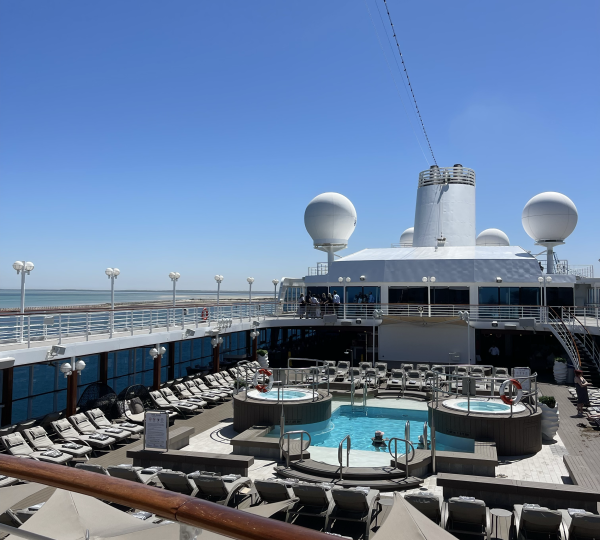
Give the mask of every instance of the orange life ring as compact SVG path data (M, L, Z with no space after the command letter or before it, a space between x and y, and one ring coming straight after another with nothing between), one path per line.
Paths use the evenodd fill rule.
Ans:
M267 391L267 385L260 384L255 386L255 389L262 393L266 393Z
M522 386L520 382L516 379L508 379L502 383L499 392L501 401L508 405L515 405L521 401L522 395ZM508 384L512 384L517 390L517 395L512 400L504 395L504 393Z
M258 373L266 376L269 377L272 375L272 372L264 368L262 368L258 370Z
M208 320L209 316L209 312L207 308L206 307L202 310L201 315L201 319L205 321Z

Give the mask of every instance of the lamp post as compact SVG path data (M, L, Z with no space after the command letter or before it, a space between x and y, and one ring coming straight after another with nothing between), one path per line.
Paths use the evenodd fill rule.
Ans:
M220 310L219 306L220 302L220 286L224 278L222 275L215 275L214 278L217 283L218 288L217 293L217 320L219 320L220 316Z
M431 317L431 285L427 285L428 291L428 316ZM435 283L436 279L434 276L429 276L427 277L423 277L422 280L425 283Z
M64 378L68 378L67 385L67 405L66 409L68 417L75 414L77 401L77 384L78 374L87 366L83 360L76 361L76 357L72 357L70 363L65 363L60 366L60 371L64 374Z
M252 293L251 295L252 286L254 279L253 277L249 277L248 276L247 281L249 285L249 319L253 318L252 317Z
M121 271L117 268L106 268L105 273L111 281L111 303L110 326L110 331L111 337L114 330L114 282L117 278Z
M277 279L273 279L272 282L274 286L274 300L277 301L277 285L279 284L279 280Z
M160 346L158 343L154 348L150 349L149 354L154 360L153 369L153 390L158 390L160 387L161 365L162 357L166 351L165 347Z
M176 272L170 272L169 274L169 278L170 278L173 284L173 307L176 307L176 286L177 282L180 277L180 273Z
M24 326L25 295L25 283L26 275L29 275L34 268L34 263L27 261L17 261L13 263L13 268L16 270L17 274L21 274L21 300L20 311L21 315L20 320L20 342L23 342Z
M471 352L470 329L470 315L469 311L459 311L458 314L461 320L465 321L467 325L467 347L468 363L471 364Z
M352 282L350 277L342 278L344 277L338 277L338 282L343 285L343 299L344 307L343 311L344 319L346 319L346 305L347 301L346 294L346 283Z

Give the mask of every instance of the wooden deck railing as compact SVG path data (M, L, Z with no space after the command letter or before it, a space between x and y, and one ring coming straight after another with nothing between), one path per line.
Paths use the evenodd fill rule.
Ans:
M331 540L331 536L305 528L271 519L256 516L245 512L167 490L110 477L69 467L9 456L0 455L0 473L12 477L87 495L153 513L165 518L240 540Z

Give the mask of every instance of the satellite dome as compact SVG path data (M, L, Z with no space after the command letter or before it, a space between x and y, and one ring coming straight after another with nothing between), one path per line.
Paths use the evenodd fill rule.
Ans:
M304 220L307 231L311 236L315 247L338 248L333 251L347 247L348 241L355 229L357 218L356 210L349 199L339 193L328 192L319 195L310 201L305 211Z
M563 242L575 229L578 219L578 212L573 202L565 195L555 192L545 192L535 196L528 201L522 212L522 224L527 234L537 242Z
M410 227L403 232L400 237L400 247L413 247L414 227Z
M477 236L476 241L476 246L509 246L510 242L508 236L502 231L498 229L494 228L490 228L483 231Z

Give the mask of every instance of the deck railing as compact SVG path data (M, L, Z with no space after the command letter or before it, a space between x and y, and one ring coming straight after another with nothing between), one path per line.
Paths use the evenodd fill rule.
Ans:
M199 528L239 540L289 540L293 538L303 540L330 540L331 536L313 530L262 517L197 498L162 489L111 477L103 477L99 483L98 474L64 466L23 459L0 454L0 473L12 477L83 494L107 501L149 512L187 526Z

